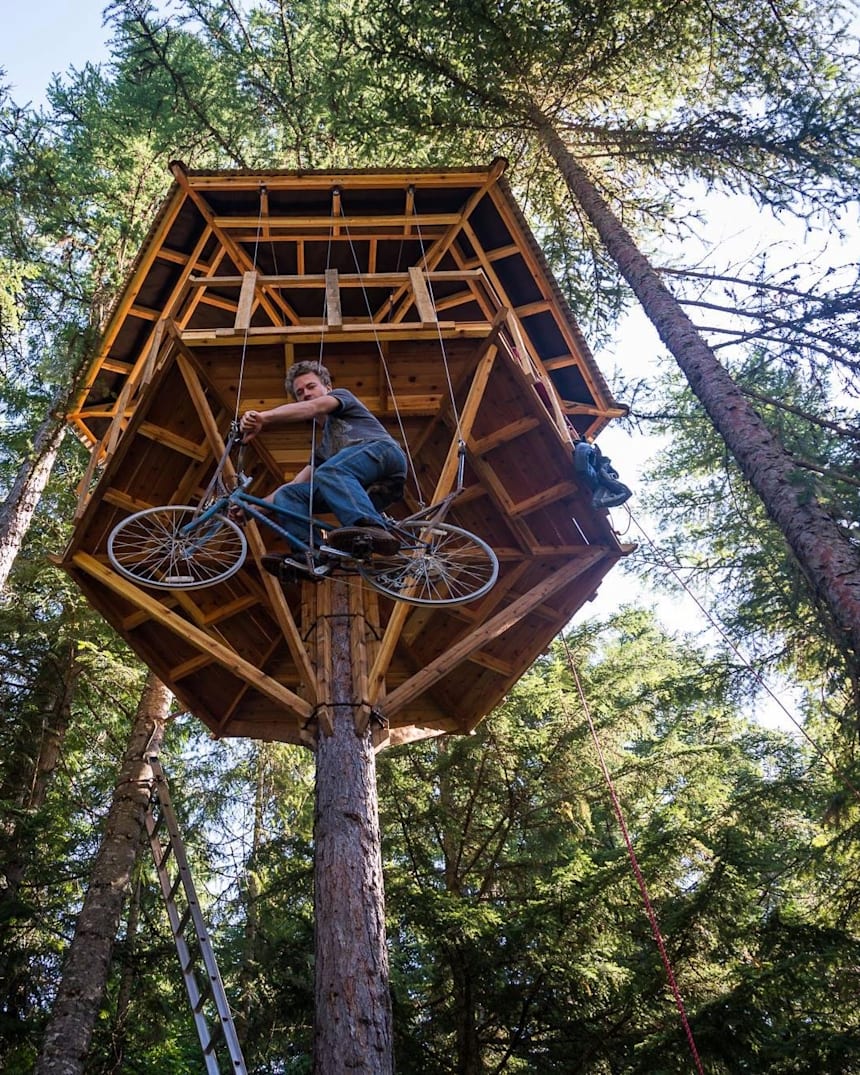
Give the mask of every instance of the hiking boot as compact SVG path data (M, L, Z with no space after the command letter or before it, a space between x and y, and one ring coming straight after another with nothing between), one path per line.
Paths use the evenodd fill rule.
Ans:
M347 553L357 559L367 559L374 553L383 556L392 556L400 549L400 542L396 535L378 526L354 526L340 528L328 533L327 542L331 547Z
M304 565L288 557L274 554L266 554L260 557L260 564L266 572L274 576L284 585L295 584L305 581L320 581L327 573L327 569L317 574Z

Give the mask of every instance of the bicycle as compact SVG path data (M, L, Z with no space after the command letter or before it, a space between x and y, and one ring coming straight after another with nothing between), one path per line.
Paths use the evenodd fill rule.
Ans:
M232 505L288 542L291 550L296 543L276 517L308 520L246 491L252 480L242 472L241 436L234 426L213 477L198 506L167 505L143 509L115 525L108 538L107 553L112 565L122 576L138 584L157 589L192 590L224 582L239 571L247 557L247 540L241 526L228 516ZM457 487L440 501L399 520L384 515L389 530L400 540L400 548L393 554L377 555L370 546L346 551L325 543L312 547L306 542L298 555L284 557L284 561L310 580L321 581L337 568L357 572L370 586L391 598L418 605L455 605L478 599L489 591L498 578L498 560L489 545L477 536L444 520L463 486L464 448L461 444ZM227 489L224 477L226 462L235 445L240 447L235 488ZM311 525L325 534L326 523L312 516Z

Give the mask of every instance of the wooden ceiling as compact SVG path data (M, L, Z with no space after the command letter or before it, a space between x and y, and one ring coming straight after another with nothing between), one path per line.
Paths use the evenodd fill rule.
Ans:
M339 386L354 391L407 447L414 467L405 502L391 510L400 516L451 489L458 440L466 443L465 485L448 520L481 536L501 560L499 582L474 604L428 608L393 602L349 575L350 605L355 617L354 656L365 664L363 709L377 717L380 746L444 732L469 732L498 701L597 587L624 551L605 512L596 512L572 470L572 445L579 437L593 438L621 410L615 403L506 185L501 161L487 168L450 171L195 173L173 163L174 182L109 320L95 361L68 419L92 448L92 464L81 491L74 533L62 561L91 601L174 692L215 733L311 744L327 695L325 624L331 586L308 583L284 588L259 567L269 536L248 525L250 555L241 571L223 583L195 591L146 591L114 573L106 555L107 535L129 513L158 504L197 503L211 476L233 418L246 409L283 403L283 372L294 360L322 358ZM266 493L307 462L309 429L292 426L255 441L251 466L255 492Z

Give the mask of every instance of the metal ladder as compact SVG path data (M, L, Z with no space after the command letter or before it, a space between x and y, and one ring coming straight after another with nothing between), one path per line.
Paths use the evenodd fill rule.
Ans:
M167 780L157 757L149 757L153 778L150 797L145 817L145 824L173 935L208 1075L247 1075L247 1070L211 943L201 913L184 848L171 802ZM175 876L170 875L171 859ZM176 901L181 898L182 910Z

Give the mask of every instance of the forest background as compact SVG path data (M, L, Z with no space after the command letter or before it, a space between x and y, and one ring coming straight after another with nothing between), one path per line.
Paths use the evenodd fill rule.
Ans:
M312 763L300 750L250 742L211 744L188 714L169 711L140 666L47 559L63 546L86 458L58 417L169 182L166 161L177 156L193 168L469 165L507 156L509 179L594 350L610 355L635 298L565 174L563 149L589 176L791 460L793 495L821 506L856 557L858 545L857 287L858 51L850 4L775 1L753 12L743 4L388 1L244 4L183 0L161 7L120 0L106 9L109 58L64 71L34 106L8 87L0 101L0 437L3 715L0 730L0 1065L21 1074L35 1069L86 893L116 886L104 858L121 766L142 727L156 728L252 1072L310 1071ZM749 476L662 345L641 339L643 321L621 340L636 360L604 371L632 414L608 451L637 496L615 519L641 545L598 618L579 618L474 737L386 751L379 765L398 1071L405 1072L676 1072L694 1067L619 833L565 652L572 652L631 830L706 1071L860 1072L858 991L858 663L856 649L748 481ZM200 1059L155 878L139 844L114 922L103 914L96 929L117 934L77 1071L198 1071ZM740 265L708 243L705 216L725 196L787 226L789 239ZM705 634L663 626L652 613L659 596L691 592L707 611ZM763 678L779 679L789 700L779 728L760 724ZM660 446L643 471L631 469L644 439Z

